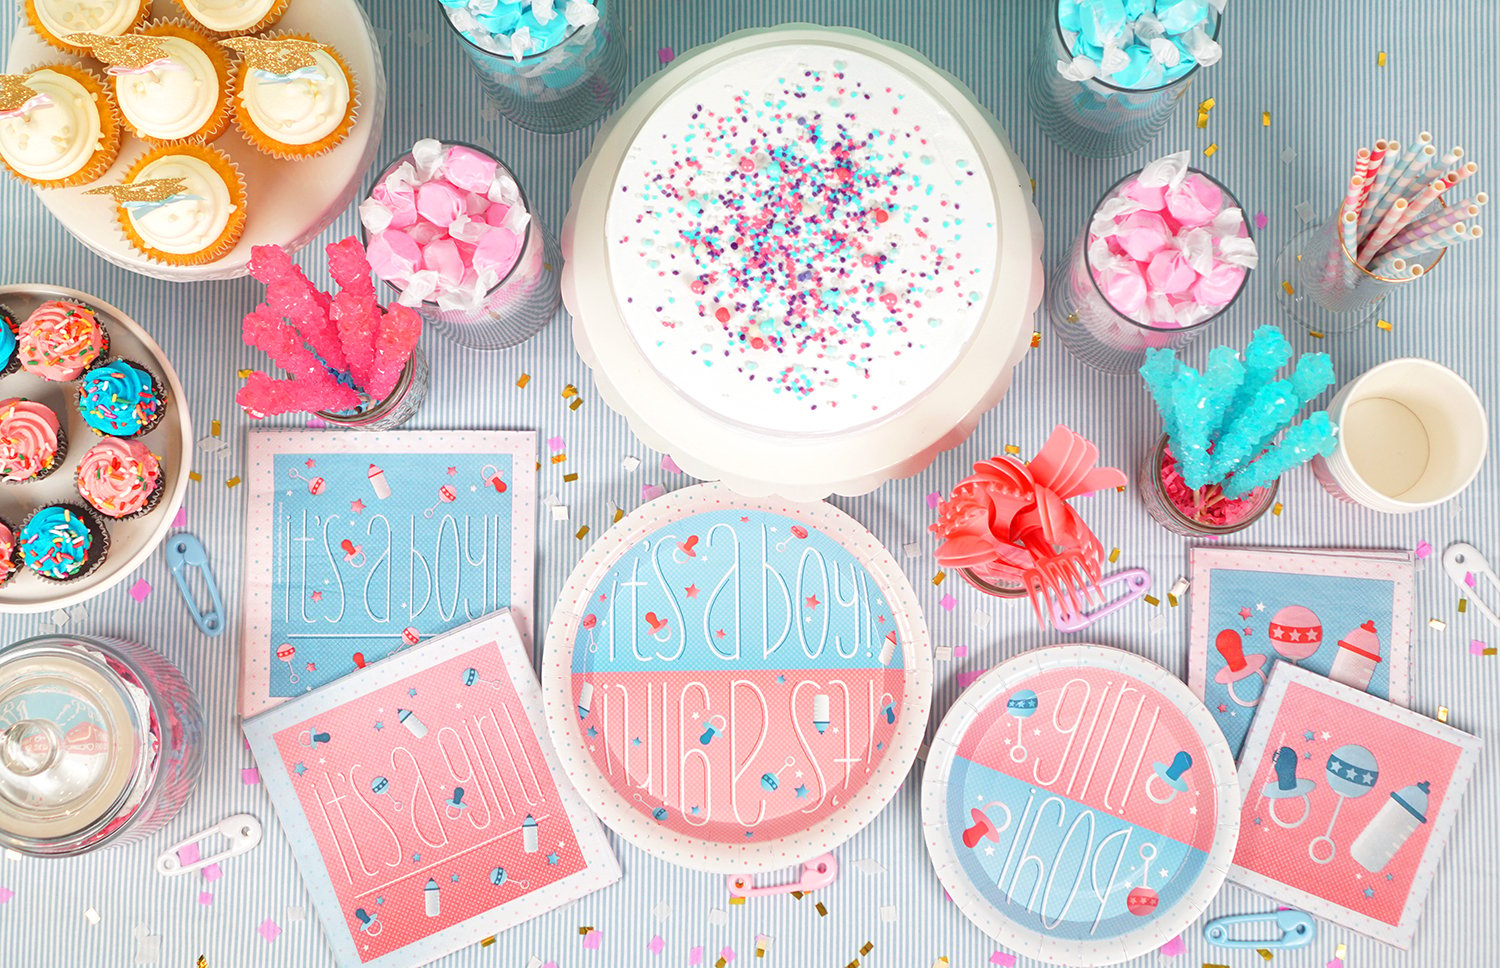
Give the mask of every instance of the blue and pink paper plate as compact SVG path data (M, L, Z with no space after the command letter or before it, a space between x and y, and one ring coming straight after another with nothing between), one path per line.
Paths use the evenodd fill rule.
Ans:
M1075 967L1109 965L1148 953L1182 932L1205 910L1226 877L1237 841L1239 790L1233 759L1209 712L1184 683L1159 666L1132 654L1096 645L1063 645L1026 652L985 674L958 698L932 741L922 787L923 834L941 882L965 915L995 940L1032 959Z

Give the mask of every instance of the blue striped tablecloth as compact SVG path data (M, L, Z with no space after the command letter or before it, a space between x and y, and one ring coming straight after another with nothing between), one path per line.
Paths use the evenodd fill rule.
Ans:
M0 909L0 966L123 966L135 964L139 934L161 939L157 965L188 968L201 953L212 968L294 968L330 960L263 787L243 785L239 769L251 765L235 724L236 635L208 641L193 630L159 556L140 572L157 590L141 605L122 586L89 604L82 630L130 637L158 648L186 671L208 710L208 772L181 816L151 842L70 862L0 861L0 886L15 893ZM1491 173L1500 171L1494 88L1500 17L1493 1L1250 3L1230 3L1225 62L1203 73L1189 100L1217 99L1207 130L1198 130L1190 105L1172 121L1155 148L1219 149L1199 163L1270 220L1260 237L1270 256L1299 229L1298 202L1330 211L1359 144L1430 128L1441 145L1459 142ZM829 916L783 896L728 908L722 879L677 870L616 841L626 877L612 888L453 957L444 964L525 968L532 957L564 967L685 966L690 946L733 947L749 965L842 968L871 940L866 968L927 968L940 953L956 968L986 967L996 947L946 902L921 844L917 768L892 806L838 852L845 872L822 896ZM685 50L734 30L798 19L855 26L916 47L969 84L998 116L1036 179L1050 265L1070 243L1099 195L1137 159L1094 163L1067 155L1046 140L1026 110L1022 87L1029 46L1048 4L1042 0L624 0L633 80L660 69L659 49ZM970 647L966 659L939 666L933 726L958 693L956 676L1050 641L1022 607L984 599L953 581L934 587L925 495L951 485L971 461L1013 443L1029 454L1059 420L1098 440L1106 460L1133 469L1158 427L1137 381L1097 375L1069 357L1042 323L1043 342L1020 367L1014 389L969 441L919 477L840 504L894 549L920 541L924 556L902 561L925 604L936 644ZM246 421L233 405L234 371L261 361L239 343L239 320L260 298L253 281L179 286L136 277L95 258L52 221L29 190L0 178L0 278L75 286L114 302L153 332L181 373L196 428L221 418L232 450L205 461L187 499L188 527L203 538L232 601L238 597L244 489L225 488L241 462ZM1350 968L1485 968L1500 964L1500 659L1470 656L1469 639L1500 636L1473 614L1457 615L1455 590L1431 564L1419 574L1412 705L1428 715L1447 704L1455 725L1490 739L1409 954L1327 925L1311 949L1276 955L1276 965L1322 966L1345 940ZM605 529L609 499L633 508L645 483L682 487L595 396L561 320L527 345L492 355L468 353L429 337L434 388L414 427L535 429L567 439L571 485L557 466L544 468L538 490L571 506L572 521L539 521L538 615L542 620L584 545L573 536L582 522ZM553 138L521 132L490 110L432 0L367 0L384 48L391 93L383 155L426 135L490 145L512 165L554 230L561 223L571 176L590 145L592 130ZM1426 355L1466 374L1490 407L1500 394L1500 247L1492 239L1449 257L1436 275L1393 300L1384 313L1393 328L1320 341L1296 334L1300 348L1329 350L1343 379L1394 355ZM1500 463L1492 460L1476 484L1453 504L1407 518L1383 517L1334 502L1302 471L1283 482L1284 511L1235 540L1246 543L1407 548L1464 539L1500 557ZM226 864L210 905L199 904L200 880L158 878L150 863L162 846L240 810L267 821L268 838L254 853ZM1103 494L1086 511L1106 545L1123 548L1122 563L1149 567L1162 588L1187 569L1187 544L1151 523L1133 495ZM1090 635L1186 673L1186 608L1160 613L1143 604L1094 628ZM1210 342L1242 342L1255 325L1279 321L1273 273L1263 270ZM1210 948L1190 929L1186 954L1171 962L1149 955L1138 964L1261 966L1258 954ZM1270 909L1266 899L1228 886L1209 910L1210 917ZM44 618L0 619L4 642L37 633ZM571 412L559 390L569 382L583 388L584 406ZM603 931L600 950L582 948L579 925ZM752 942L761 932L775 939L767 959L755 961ZM255 929L269 917L285 930L270 944ZM327 234L330 241L355 230L352 211ZM876 860L885 873L859 873L852 861ZM620 467L626 454L646 461L633 476ZM649 913L664 900L673 913L660 924ZM653 957L646 943L659 932L667 949ZM1446 632L1428 630L1429 615L1447 619Z

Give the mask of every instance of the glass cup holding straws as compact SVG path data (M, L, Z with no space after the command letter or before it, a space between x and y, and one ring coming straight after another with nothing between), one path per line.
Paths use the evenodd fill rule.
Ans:
M1296 237L1277 258L1278 300L1284 312L1316 334L1348 333L1373 318L1387 295L1432 273L1453 245L1478 239L1484 231L1474 222L1489 197L1483 192L1450 204L1443 194L1478 171L1475 163L1463 161L1463 148L1455 148L1439 160L1430 135L1424 132L1405 153L1397 140L1377 140L1374 149L1360 148L1341 208L1330 220Z

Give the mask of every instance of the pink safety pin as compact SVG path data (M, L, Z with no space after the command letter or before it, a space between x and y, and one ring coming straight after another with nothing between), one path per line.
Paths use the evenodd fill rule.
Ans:
M1143 569L1136 568L1121 571L1103 577L1094 587L1102 597L1103 590L1106 586L1123 582L1128 586L1125 594L1089 612L1076 611L1059 598L1054 597L1050 601L1053 625L1056 630L1064 632L1080 631L1108 615L1117 611L1146 594L1151 585L1151 575Z
M732 897L744 898L785 894L796 892L809 892L830 886L837 877L838 864L830 852L805 862L799 880L786 884L758 887L753 884L753 879L748 875L732 875L727 878L728 889Z

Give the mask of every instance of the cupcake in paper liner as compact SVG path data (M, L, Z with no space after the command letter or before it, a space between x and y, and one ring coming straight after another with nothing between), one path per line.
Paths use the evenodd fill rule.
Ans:
M33 513L23 525L18 538L25 567L44 580L56 583L67 583L86 576L96 570L108 555L110 539L102 521L93 511L78 503L69 502L44 506Z
M77 408L84 422L95 435L131 439L147 435L159 424L166 411L168 399L160 380L141 363L124 359L116 359L93 368L84 374L79 383L76 395Z
M229 155L210 146L189 144L155 148L132 164L126 172L121 186L111 186L118 209L118 220L125 238L135 249L156 262L182 266L200 265L220 259L234 247L243 233L246 220L246 192L244 179Z
M46 43L69 54L88 55L88 49L69 42L66 38L75 33L88 33L110 36L119 36L132 33L147 21L152 9L152 0L90 0L86 4L75 0L23 0L24 15L27 21Z
M51 382L69 382L77 379L90 367L107 356L110 340L108 332L93 309L81 303L65 300L52 300L39 305L18 327L18 353L23 371Z
M10 375L20 370L18 335L19 322L4 304L0 304L0 376Z
M24 563L17 534L13 526L4 519L0 519L0 587L4 586L23 569Z
M20 398L0 399L0 481L9 484L32 483L46 478L65 462L68 445L66 429L56 412L44 404Z
M117 38L92 36L91 55L109 66L112 96L123 123L148 143L159 146L213 141L229 129L233 75L228 54L211 37L180 21L158 21L138 34ZM73 39L82 42L86 35L74 35Z
M178 4L195 23L207 32L221 37L257 33L270 27L282 18L291 0L177 0ZM302 0L311 3L327 2L325 0Z
M322 155L343 141L354 127L359 106L357 85L352 71L335 49L302 34L277 34L270 37L233 37L221 43L238 51L240 58L235 78L234 121L246 140L262 152L286 161Z
M95 444L84 455L75 474L75 485L78 493L88 505L109 519L124 520L138 518L154 510L160 503L165 483L160 460L146 445L138 441L113 438Z
M87 184L98 180L116 161L121 147L121 129L114 106L101 80L89 71L69 64L39 65L22 74L0 76L0 163L18 178L40 188L62 188Z

